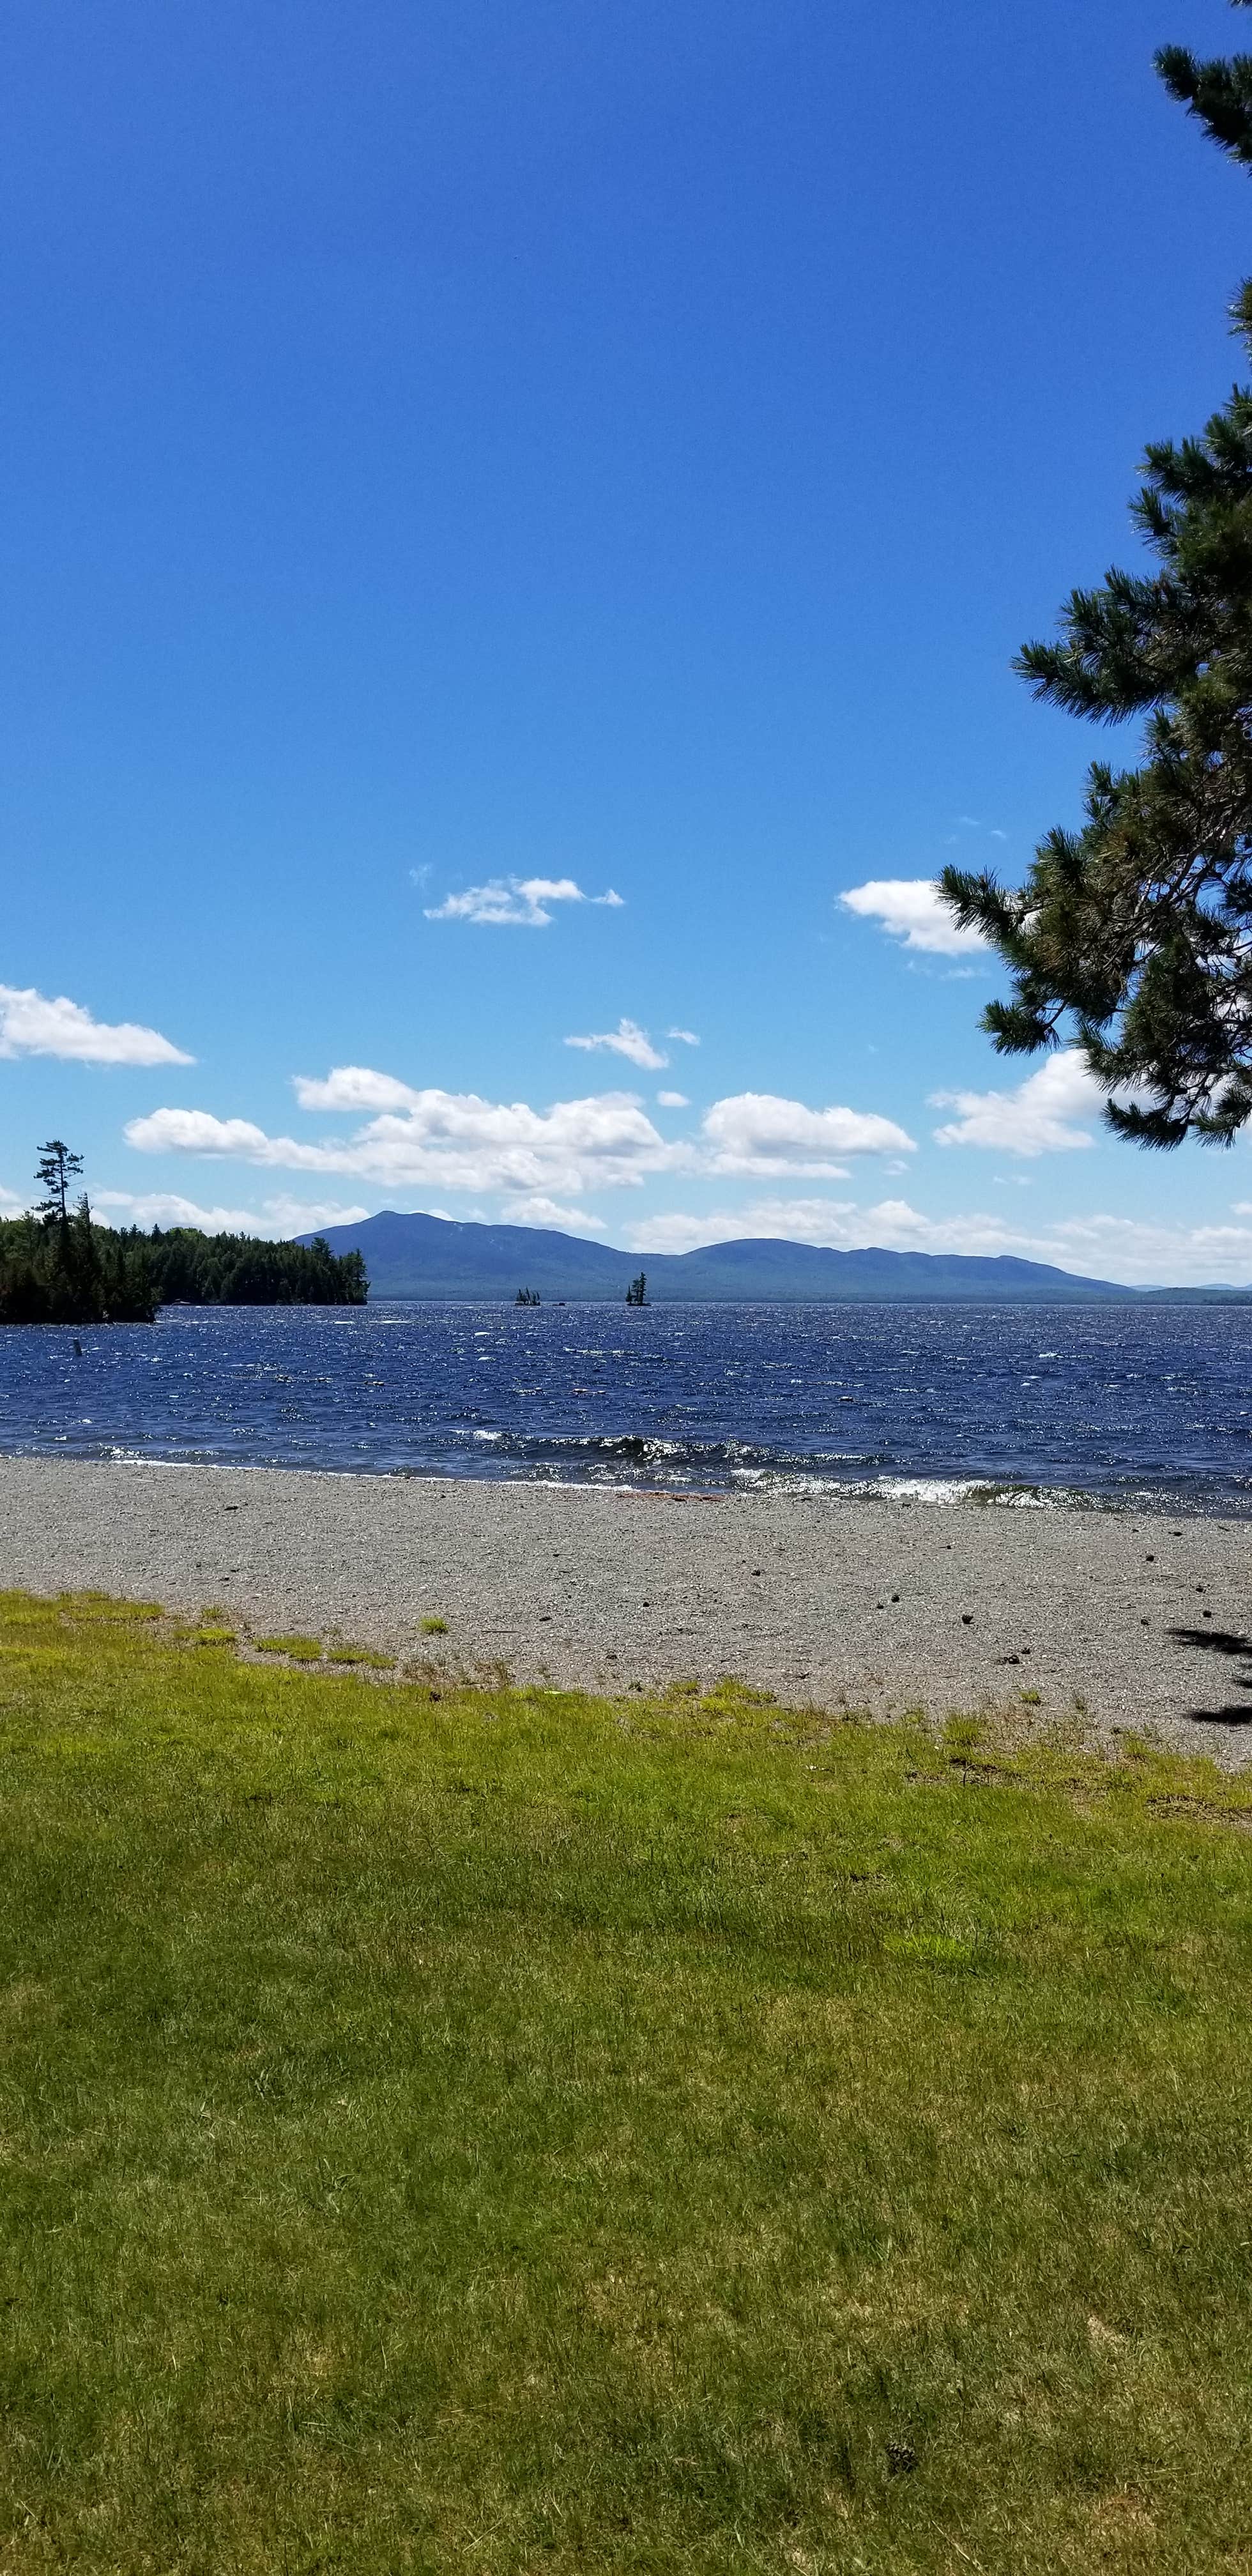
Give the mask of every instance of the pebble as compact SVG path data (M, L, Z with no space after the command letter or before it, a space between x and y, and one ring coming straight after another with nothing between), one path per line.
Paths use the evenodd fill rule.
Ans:
M437 1650L450 1666L507 1668L519 1682L593 1688L619 1658L647 1689L731 1673L787 1702L803 1679L806 1703L874 1712L973 1710L1004 1697L1006 1682L1007 1625L1028 1624L1053 1706L1081 1695L1097 1727L1128 1726L1236 1766L1252 1761L1252 1730L1222 1720L1237 1677L1217 1656L1148 1629L1137 1600L1158 1597L1144 1561L1151 1516L921 1504L756 1492L642 1515L635 1495L604 1488L0 1456L0 1584L44 1592L93 1587L197 1615L229 1587L233 1619L262 1633L341 1631L403 1658L434 1653L420 1618L437 1610L451 1631ZM1213 1572L1192 1590L1247 1588L1250 1525L1206 1519L1185 1535ZM862 1617L886 1552L896 1555L910 1616L869 1633ZM967 1606L953 1626L951 1573L939 1559L958 1549ZM741 1575L774 1557L770 1587L745 1600ZM561 1621L543 1606L557 1560Z

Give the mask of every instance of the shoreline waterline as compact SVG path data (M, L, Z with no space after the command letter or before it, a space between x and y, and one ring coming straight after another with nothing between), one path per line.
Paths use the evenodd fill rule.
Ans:
M526 1493L541 1491L591 1492L653 1500L731 1503L759 1499L799 1499L837 1506L865 1504L894 1509L992 1509L1075 1512L1241 1522L1252 1514L1230 1513L1159 1488L1142 1488L1131 1494L1110 1494L1068 1483L1014 1482L984 1478L922 1478L885 1476L870 1480L790 1476L753 1471L721 1486L646 1484L552 1472L491 1477L490 1490ZM271 1467L253 1459L170 1457L116 1447L99 1454L33 1444L0 1449L0 1460L38 1459L178 1473L322 1475L363 1484L386 1481L473 1486L489 1482L468 1472L432 1466L366 1467L315 1461Z
M0 1586L43 1594L90 1589L154 1601L181 1613L222 1610L241 1631L335 1634L456 1671L624 1695L732 1674L784 1703L878 1716L1010 1708L1043 1726L1080 1720L1109 1738L1129 1729L1240 1767L1252 1754L1252 1541L1246 1523L1144 1512L946 1508L754 1493L709 1497L734 1507L710 1512L700 1496L588 1486L257 1468L0 1456Z

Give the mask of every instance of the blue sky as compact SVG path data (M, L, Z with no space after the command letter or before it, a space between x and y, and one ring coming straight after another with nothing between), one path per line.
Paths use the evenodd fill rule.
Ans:
M14 0L0 113L3 333L0 808L0 1185L25 1204L36 1143L55 1130L80 1147L100 1207L162 1222L194 1209L275 1232L385 1205L563 1224L646 1250L744 1232L1039 1256L1122 1279L1252 1278L1252 1152L1147 1157L1100 1135L1073 1064L1005 1064L976 1026L997 975L981 955L940 947L924 887L953 851L1020 873L1044 828L1076 817L1092 736L1032 703L1008 665L1023 638L1050 631L1066 590L1133 552L1125 511L1145 439L1197 428L1237 370L1224 310L1252 258L1252 195L1155 83L1155 43L1230 51L1242 22L1216 0L767 0L219 1L212 10Z

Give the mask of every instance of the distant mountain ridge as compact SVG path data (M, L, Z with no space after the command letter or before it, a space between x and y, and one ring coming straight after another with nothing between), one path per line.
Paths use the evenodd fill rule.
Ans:
M1165 1296L1193 1302L1209 1294L1247 1296L1251 1291L1140 1291L1009 1256L981 1257L898 1252L875 1248L846 1252L770 1238L735 1240L678 1255L628 1253L554 1230L472 1222L385 1211L357 1223L325 1228L321 1235L336 1254L359 1250L366 1262L372 1299L487 1301L512 1298L525 1287L545 1298L624 1302L627 1285L641 1266L646 1270L649 1297L657 1302L1000 1301L1132 1302Z

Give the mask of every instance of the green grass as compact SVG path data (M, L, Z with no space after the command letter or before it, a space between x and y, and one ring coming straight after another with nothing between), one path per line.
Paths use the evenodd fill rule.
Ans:
M965 1720L942 1735L788 1715L726 1686L660 1704L418 1686L240 1660L227 1641L90 1598L51 1605L7 1597L0 1622L0 2570L249 2572L791 2571L1053 2576L1053 2570L1247 2570L1252 2519L1252 2387L1248 2366L1252 1786L1130 1746L1115 1764L1063 1743L1014 1747Z

